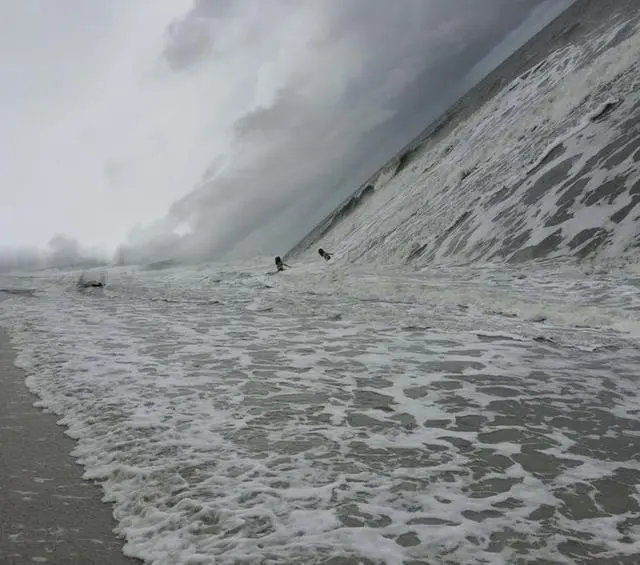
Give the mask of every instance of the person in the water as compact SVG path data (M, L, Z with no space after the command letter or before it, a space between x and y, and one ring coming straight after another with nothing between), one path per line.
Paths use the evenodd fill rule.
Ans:
M276 256L275 258L275 262L276 266L278 272L284 271L285 266L290 268L290 266L282 261L282 260L280 256Z
M331 259L331 255L325 251L321 248L319 248L318 251L319 255L326 261L328 261Z

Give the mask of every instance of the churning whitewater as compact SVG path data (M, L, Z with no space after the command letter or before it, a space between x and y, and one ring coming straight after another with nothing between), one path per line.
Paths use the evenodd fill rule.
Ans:
M3 275L0 281L8 296L0 305L0 322L8 328L39 405L56 413L77 444L74 454L86 470L85 478L100 481L126 541L125 552L157 565L277 565L630 564L640 563L640 400L637 377L640 364L640 221L640 20L634 2L604 3L581 1L462 100L431 130L370 180L368 187L328 218L285 257L291 268L273 275L272 259L171 268L113 267L106 288L76 289L77 272ZM334 254L328 263L317 256L318 246Z

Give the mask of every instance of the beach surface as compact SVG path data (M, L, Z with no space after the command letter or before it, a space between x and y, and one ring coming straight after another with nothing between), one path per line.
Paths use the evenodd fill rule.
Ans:
M26 387L24 373L14 365L15 354L6 333L0 330L0 500L0 562L4 565L20 565L34 563L46 563L58 565L93 564L134 565L140 561L122 555L122 542L113 531L116 524L111 514L112 507L100 501L102 494L98 486L82 479L82 468L76 464L70 453L75 444L56 423L57 417L33 405L38 399Z

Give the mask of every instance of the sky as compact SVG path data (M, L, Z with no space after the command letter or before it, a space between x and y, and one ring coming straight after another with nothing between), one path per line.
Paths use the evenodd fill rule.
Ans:
M110 254L121 245L131 260L149 261L173 257L197 259L284 253L334 207L442 111L462 85L471 84L571 0L201 0L20 0L0 0L0 249L24 256L38 248L51 257Z

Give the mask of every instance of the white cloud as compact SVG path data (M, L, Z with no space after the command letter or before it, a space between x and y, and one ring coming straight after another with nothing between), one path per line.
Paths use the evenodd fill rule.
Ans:
M433 78L421 83L425 99L442 89L440 74L469 56L464 47L483 41L487 34L506 33L499 24L507 7L512 21L538 0L488 0L479 11L475 1L405 0L401 5L385 0L264 0L177 0L89 2L82 0L30 1L0 4L0 81L10 86L0 93L3 127L0 136L0 237L5 245L45 245L55 233L68 233L86 245L116 247L136 225L131 241L159 240L163 253L173 248L187 255L209 254L233 248L262 253L293 242L325 194L328 198L353 171L368 166L366 149L402 136L390 126L407 89L416 88L412 82L434 67Z

